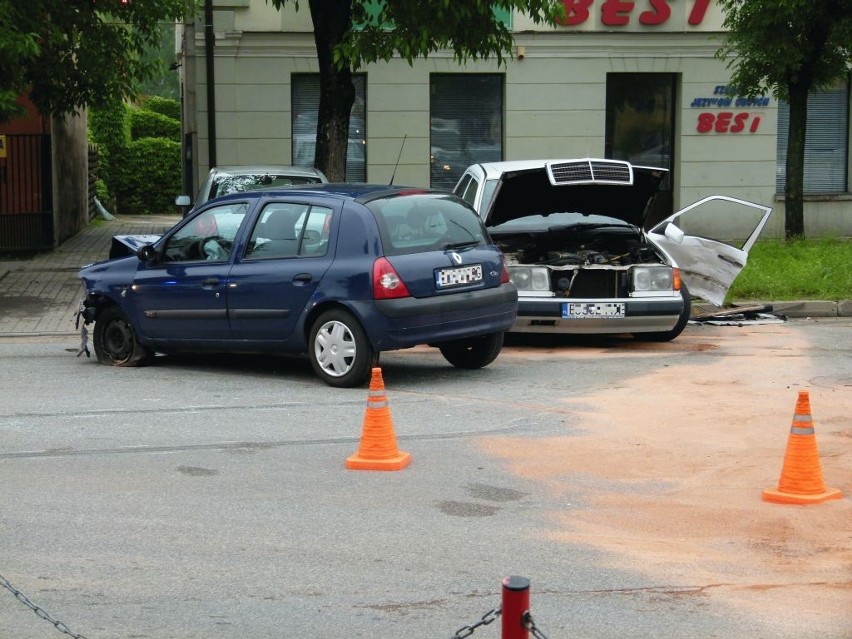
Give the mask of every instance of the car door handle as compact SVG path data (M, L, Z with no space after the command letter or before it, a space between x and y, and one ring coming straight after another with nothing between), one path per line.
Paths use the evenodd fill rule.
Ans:
M312 279L311 273L301 273L293 276L293 282L299 284L305 284L309 283Z
M718 258L734 266L743 269L744 265L733 259L725 255L717 254Z
M209 278L202 281L202 287L207 288L214 287L218 286L219 282L219 278Z

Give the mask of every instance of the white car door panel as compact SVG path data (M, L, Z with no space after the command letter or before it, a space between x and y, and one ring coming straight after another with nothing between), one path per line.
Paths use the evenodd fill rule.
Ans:
M765 226L772 208L725 196L709 196L683 209L660 223L648 232L648 236L674 259L691 294L702 298L720 307L732 283L746 265L749 251ZM727 237L718 237L721 233Z

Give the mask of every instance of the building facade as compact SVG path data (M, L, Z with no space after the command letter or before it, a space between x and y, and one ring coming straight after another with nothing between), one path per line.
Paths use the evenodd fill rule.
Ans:
M710 194L724 194L772 206L775 212L763 236L784 237L783 197L786 105L769 95L749 100L731 93L727 64L715 56L721 44L723 15L713 0L566 0L566 21L557 28L538 26L522 14L504 15L515 35L515 47L508 62L479 61L458 65L450 52L438 52L411 65L401 59L368 65L356 73L357 98L351 117L347 180L450 188L468 164L483 161L540 158L607 157L671 169L655 219ZM212 30L205 32L203 16L183 26L180 41L187 188L196 188L211 164L312 164L318 99L318 71L309 10L290 7L279 12L263 0L212 0ZM806 169L805 231L809 235L852 236L852 195L850 191L849 81L811 98Z

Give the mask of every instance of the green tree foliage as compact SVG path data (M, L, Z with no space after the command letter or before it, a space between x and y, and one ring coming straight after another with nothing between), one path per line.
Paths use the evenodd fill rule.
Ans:
M811 90L829 86L848 75L852 62L852 0L718 0L725 14L726 39L717 56L726 60L733 71L731 82L740 94L751 97L767 92L788 102L790 107L785 192L785 233L788 238L804 235L803 199L804 159L808 96Z
M150 48L159 46L161 39L160 23L180 18L192 3L185 0L23 0L0 0L0 123L23 113L15 100L27 91L42 116L73 113L85 106L98 106L110 100L135 97L140 83L158 75L162 64L157 58L145 55Z
M517 10L529 15L535 23L555 24L557 19L564 16L564 3L556 0L389 0L309 0L320 74L320 94L315 163L332 181L344 179L350 110L355 96L351 73L365 64L398 56L410 62L442 49L451 50L457 62L495 58L500 64L511 50L513 40L510 28L499 18L499 14ZM300 0L266 0L279 9L291 1L298 9Z

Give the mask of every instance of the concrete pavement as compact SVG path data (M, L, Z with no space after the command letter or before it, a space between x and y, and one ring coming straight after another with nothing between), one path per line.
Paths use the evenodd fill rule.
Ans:
M74 237L52 251L39 254L28 259L0 261L0 337L40 335L76 335L75 318L81 289L77 274L79 268L83 265L107 258L112 236L120 234L161 234L180 220L180 215L162 215L158 216L125 216L107 221L98 219ZM852 300L839 301L826 301L766 302L773 306L773 310L789 317L831 317L852 315ZM693 316L719 310L709 304L693 303Z
M52 251L38 254L28 259L0 261L0 337L11 337L29 335L65 335L76 334L75 321L81 288L77 273L81 266L108 258L112 235L122 234L161 234L180 220L180 215L160 216L126 216L112 220L96 220L77 235Z

